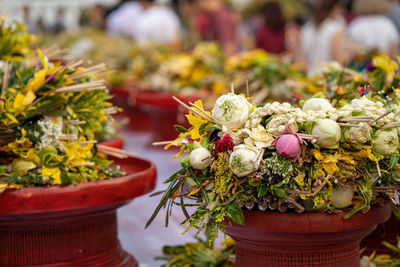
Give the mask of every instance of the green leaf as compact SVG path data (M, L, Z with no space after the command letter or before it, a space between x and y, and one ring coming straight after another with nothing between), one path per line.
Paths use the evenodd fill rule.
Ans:
M272 194L280 198L286 197L285 196L285 191L281 188L276 187L272 187Z
M189 131L188 130L182 126L178 125L174 125L174 127L177 131L181 133L185 133Z
M391 169L396 167L398 163L399 159L399 156L397 155L392 155L390 158L389 168Z
M208 126L212 125L211 124L210 122L205 122L207 123L202 124L199 129L199 134L202 135L207 131L208 131Z
M268 186L266 184L262 184L258 186L257 189L257 193L258 197L262 197L267 195L269 190L268 191Z
M176 183L177 179L176 173L174 178L171 182L162 198L161 199L159 204L156 208L154 212L147 222L145 228L147 228L153 221L158 214L162 207L167 203L168 199L171 195L171 193L173 193L172 189Z
M244 216L242 210L237 204L235 201L230 202L225 208L233 222L237 223L235 224L244 225L245 223L245 221Z

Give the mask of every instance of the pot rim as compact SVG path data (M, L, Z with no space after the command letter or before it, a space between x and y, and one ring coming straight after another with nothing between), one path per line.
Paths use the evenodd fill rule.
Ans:
M114 162L130 173L126 176L99 181L95 181L83 183L76 185L61 185L45 187L37 187L17 189L8 189L0 195L0 220L8 216L73 211L87 209L92 209L102 207L107 210L112 206L120 207L134 198L152 191L155 187L157 174L155 165L153 162L137 157L130 157L126 159L115 159Z
M252 211L244 210L243 211L245 219L245 226L239 225L232 222L225 222L225 226L227 230L232 229L238 230L242 228L243 230L248 229L258 230L270 232L291 233L331 233L356 230L356 229L365 228L382 223L389 219L391 212L391 204L387 201L383 206L378 204L372 206L368 212L364 214L360 211L354 215L349 219L344 219L343 216L350 211L341 212L336 214L321 213L323 212L313 213L304 213L300 214L292 213L283 213L271 211L265 212L253 210Z

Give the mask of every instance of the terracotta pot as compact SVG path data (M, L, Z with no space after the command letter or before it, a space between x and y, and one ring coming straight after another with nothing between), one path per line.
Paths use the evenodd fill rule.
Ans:
M0 266L44 266L48 267L63 266L139 266L134 258L122 249L117 236L116 209L126 204L134 198L149 192L155 187L156 177L156 170L153 163L137 158L131 158L124 160L116 160L116 163L131 174L123 177L96 182L90 182L77 185L42 187L7 190L0 195L0 253Z
M343 217L344 213L331 215L324 213L306 213L302 214L271 212L251 211L244 211L246 226L226 223L226 233L236 241L236 266L244 267L251 266L275 267L292 266L301 267L305 266L342 267L358 267L360 263L359 245L362 238L374 230L377 224L382 223L388 219L391 213L390 204L383 206L374 206L367 214L357 214L347 221Z
M101 142L100 144L106 146L119 149L123 149L124 143L124 142L123 138L118 138L108 141Z
M187 111L186 109L181 107L172 97L174 94L156 92L149 90L144 90L136 89L132 94L134 95L137 106L152 116L152 133L151 142L175 140L179 133L171 126L178 124L188 128L189 126L184 116ZM187 104L190 102L194 102L200 98L193 96L181 96L175 95L181 100Z
M400 236L400 220L393 214L385 223L378 225L376 229L372 233L362 240L361 244L361 248L365 248L363 255L367 255L367 256L371 255L375 250L377 254L390 254L390 251L386 247L382 245L382 240L394 245L397 244L397 236Z

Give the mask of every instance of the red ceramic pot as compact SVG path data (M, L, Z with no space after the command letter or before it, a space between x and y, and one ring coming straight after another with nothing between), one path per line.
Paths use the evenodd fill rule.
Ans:
M152 115L152 133L151 142L162 141L168 141L176 139L179 133L171 126L177 124L189 127L184 115L187 111L176 102L172 97L174 94L156 92L149 90L137 90L133 94L135 97L136 105L147 112ZM185 103L194 102L200 98L193 96L180 96L176 96Z
M7 190L0 195L0 266L44 266L48 267L71 266L120 266L124 267L139 266L134 258L122 249L117 234L116 209L126 204L134 198L149 192L155 187L156 177L156 170L153 163L137 158L131 158L124 160L119 160L115 162L131 174L123 177L96 182L90 182L77 185L42 187Z
M129 118L130 122L129 129L135 131L151 131L151 116L147 113L143 111L136 105L136 101L134 96L131 96L131 92L136 90L129 87L118 87L111 89L111 93L114 97L109 101L116 106L120 107L124 110L113 115L116 119L120 119Z
M100 144L106 146L119 149L123 149L123 147L124 143L123 138L118 138L108 141L101 142Z
M378 254L389 254L390 252L386 247L382 245L382 240L394 245L397 244L397 237L400 236L400 222L393 213L392 216L384 223L379 225L372 233L362 240L361 244L361 248L365 248L364 252L363 254L368 256L372 254L374 251Z
M271 212L251 211L244 211L246 226L226 223L226 233L236 241L236 266L243 267L253 266L276 267L286 267L290 266L303 267L315 266L328 267L359 267L360 261L359 246L361 239L373 231L377 224L382 223L390 217L391 209L389 204L382 206L375 206L366 214L357 214L347 221L343 217L343 213L330 215L325 213L306 213L302 214Z

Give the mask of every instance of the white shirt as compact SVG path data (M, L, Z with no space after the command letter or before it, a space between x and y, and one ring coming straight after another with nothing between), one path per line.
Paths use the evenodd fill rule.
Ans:
M352 21L349 27L349 31L351 36L359 45L364 47L369 51L373 50L377 50L382 53L389 54L390 50L390 44L399 42L399 36L394 24L391 20L386 17L382 15L372 15L370 16L362 16L357 18Z
M339 32L345 32L345 24L344 20L340 19L332 19L328 18L317 27L312 21L308 22L303 28L301 34L301 41L302 49L307 61L308 65L308 71L309 75L312 75L321 72L319 66L321 62L329 62L333 60L332 52L332 48L333 36Z
M135 28L133 35L136 42L140 44L154 43L161 44L169 44L174 42L179 39L180 31L180 23L179 19L175 13L169 8L163 6L159 6L155 6L150 8L143 11L140 15L136 23Z
M112 36L122 36L120 35L127 36L133 38L134 32L134 28L140 15L143 10L142 6L138 3L134 2L126 2L117 9L110 14L107 19L107 29L108 33Z

